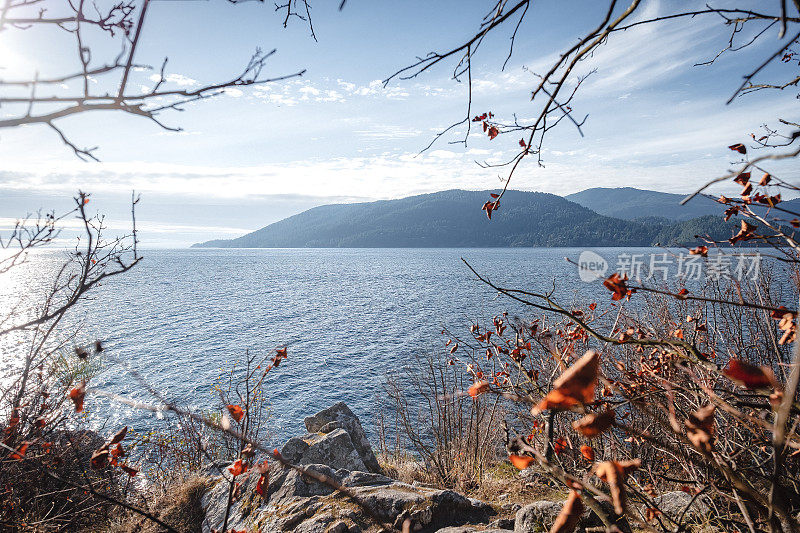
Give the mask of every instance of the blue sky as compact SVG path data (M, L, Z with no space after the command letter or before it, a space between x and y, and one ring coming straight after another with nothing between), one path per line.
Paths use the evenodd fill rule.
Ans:
M165 132L146 120L114 114L73 117L58 123L78 145L97 146L101 163L82 163L45 127L28 127L0 132L0 227L37 208L64 208L78 187L93 194L93 206L108 214L110 226L124 228L131 188L143 194L138 214L144 246L183 246L206 239L234 237L313 206L328 203L392 198L452 188L489 189L498 187L503 169L480 169L474 161L497 161L516 153L518 136L504 135L492 140L475 132L466 148L443 140L422 155L417 155L441 129L462 118L466 104L466 86L450 79L451 63L384 88L381 80L430 50L449 48L471 34L490 3L483 1L349 1L341 13L337 1L316 1L312 16L319 43L311 40L307 25L294 19L286 30L271 4L247 3L236 5L215 1L155 1L151 5L137 62L158 66L167 54L170 87L194 87L237 74L256 47L278 50L267 66L272 77L307 69L303 77L236 91L188 106L184 113L164 113L163 122L185 128L181 133ZM683 193L728 170L734 158L726 145L744 141L766 121L800 119L795 92L756 93L723 105L746 71L779 46L775 28L758 44L705 67L692 66L725 46L729 30L714 16L641 27L615 35L593 57L579 66L578 74L597 69L581 89L573 106L577 114L589 113L582 138L568 125L553 131L544 153L544 169L529 161L516 174L511 188L566 194L592 187L632 186ZM511 60L502 71L512 26L488 39L473 63L473 111L491 110L501 119L530 117L536 110L527 97L534 83L532 72L544 72L558 52L597 22L604 4L590 0L571 2L567 17L563 1L535 2L520 30ZM0 32L0 78L55 74L75 57L69 36L29 30ZM666 13L687 2L647 1L639 17ZM131 87L152 87L152 71L137 71ZM119 49L97 42L96 61L113 57ZM783 178L799 177L790 163L774 166ZM55 87L54 94L72 91L73 87Z

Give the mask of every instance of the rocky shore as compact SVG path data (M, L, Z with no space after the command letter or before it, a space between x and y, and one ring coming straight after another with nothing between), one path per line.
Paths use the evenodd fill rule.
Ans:
M272 461L268 485L262 497L256 491L258 474L241 477L240 498L235 499L228 514L227 530L267 533L294 531L300 533L353 533L382 531L381 522L400 529L406 520L410 518L411 531L445 533L522 533L548 531L564 503L559 501L536 501L523 506L515 505L494 506L452 491L398 481L383 474L359 420L343 402L305 419L307 434L289 439L280 451L283 457L290 462L331 480L347 489L348 495ZM230 484L218 474L209 478L208 489L202 499L204 512L203 533L219 532L224 524ZM675 512L681 512L685 505L688 494L670 493L661 497L674 500ZM579 530L602 525L597 517L586 514Z

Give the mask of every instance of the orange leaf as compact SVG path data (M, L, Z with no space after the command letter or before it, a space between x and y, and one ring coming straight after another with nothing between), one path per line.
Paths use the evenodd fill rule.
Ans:
M714 418L715 406L710 404L690 414L688 419L684 422L687 430L687 436L693 445L699 450L709 453L712 451L714 439Z
M547 409L567 409L576 405L591 403L594 399L595 390L599 374L600 354L594 350L589 350L553 382L554 387L540 403L531 410L532 414L536 415Z
M242 408L238 405L227 405L227 409L236 422L240 422L244 416L244 412Z
M588 438L593 438L608 430L614 424L615 414L611 409L604 412L600 413L591 413L576 421L572 425L575 431Z
M23 459L25 455L30 443L28 441L24 441L9 457L10 459L15 460L19 460Z
M529 456L525 456L515 455L511 454L513 455L509 455L509 460L517 469L522 470L527 468L534 462L534 458Z
M724 375L736 383L748 389L759 389L772 388L776 382L773 372L770 368L765 366L759 367L738 359L730 359L727 366L723 371Z
M587 445L583 445L580 449L581 454L586 460L590 462L594 462L595 458L595 454L594 450L591 446Z
M247 466L243 463L241 459L236 460L228 469L232 476L235 477L247 471Z
M74 404L75 412L82 412L83 410L84 399L86 394L85 386L86 386L85 382L81 382L81 384L74 388L69 391L69 396L73 403Z
M473 398L475 398L479 395L487 391L490 387L490 383L486 381L478 381L468 388L468 394Z
M553 449L556 454L559 455L565 451L567 446L567 441L562 437L560 437L553 442Z
M569 495L554 523L549 533L571 533L575 531L583 513L584 507L578 493L574 490L571 490Z
M624 515L624 510L625 496L624 481L625 477L631 472L641 466L641 462L638 458L634 460L624 461L619 462L615 461L608 461L598 464L595 471L598 477L609 485L610 490L615 512L619 515Z

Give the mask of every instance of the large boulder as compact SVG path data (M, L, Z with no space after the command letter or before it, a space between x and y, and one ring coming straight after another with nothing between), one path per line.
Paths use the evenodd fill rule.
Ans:
M340 428L345 430L349 435L353 443L368 471L380 473L380 466L357 416L348 407L344 402L339 402L315 415L304 418L304 423L308 432L325 434Z
M563 502L541 501L537 501L524 506L517 511L515 519L514 533L531 533L545 531L549 531L555 521L563 506Z
M281 453L286 460L296 465L322 464L327 465L335 469L344 469L352 471L366 471L368 468L363 460L362 456L356 448L348 432L341 428L339 428L325 434L319 433L311 433L302 437L293 437L283 446Z
M306 533L351 533L379 531L383 524L400 527L406 519L411 521L413 531L435 531L444 527L487 523L496 513L488 504L465 497L453 491L414 486L394 480L378 473L379 468L358 420L344 404L337 404L315 416L305 419L309 434L289 439L280 452L285 460L315 475L327 478L331 483L322 483L298 470L270 460L269 481L261 496L255 491L259 475L250 471L234 479L240 485L233 491L236 495L229 510L227 504L231 489L230 476L225 467L210 477L210 488L201 499L206 514L202 528L204 533L222 529L228 515L226 529L258 530L264 533L291 531ZM335 490L331 484L344 487L344 491Z

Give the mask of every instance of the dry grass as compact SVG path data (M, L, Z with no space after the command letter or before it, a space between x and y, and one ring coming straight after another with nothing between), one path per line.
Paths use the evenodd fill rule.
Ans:
M154 516L182 532L200 532L204 515L201 499L209 484L205 478L193 477L175 486L149 506ZM137 514L130 513L123 516L108 529L109 533L157 533L163 530L158 525Z

